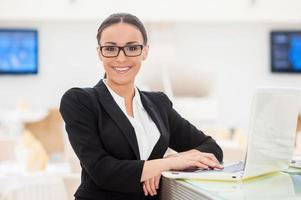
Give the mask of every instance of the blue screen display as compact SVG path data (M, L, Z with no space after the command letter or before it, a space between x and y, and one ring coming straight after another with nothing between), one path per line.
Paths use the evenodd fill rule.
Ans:
M272 32L271 33L271 62L272 72L282 72L301 73L301 31L274 31Z
M0 74L36 74L38 71L38 37L37 30L33 30L5 29L0 29Z

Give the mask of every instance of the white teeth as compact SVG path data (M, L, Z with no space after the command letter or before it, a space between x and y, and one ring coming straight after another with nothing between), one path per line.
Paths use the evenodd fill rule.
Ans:
M129 67L125 67L121 68L114 67L115 70L120 71L126 71L130 68Z

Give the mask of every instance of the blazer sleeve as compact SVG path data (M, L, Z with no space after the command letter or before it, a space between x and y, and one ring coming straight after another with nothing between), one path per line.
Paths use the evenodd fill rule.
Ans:
M118 160L107 153L99 136L98 128L97 124L99 119L95 110L97 110L93 105L93 99L90 94L83 89L78 88L74 88L67 91L62 97L60 107L60 111L65 122L65 126L68 134L69 140L76 154L80 161L82 166L96 184L101 188L106 190L133 194L140 193L142 189L140 182L144 161L140 160Z
M221 163L223 159L223 151L215 141L215 140L208 136L198 129L188 121L180 116L180 115L177 111L173 109L172 103L166 95L163 92L162 95L164 101L167 105L168 119L169 123L170 137L170 148L171 148L179 152L186 151L192 149L196 149L202 152L213 153Z

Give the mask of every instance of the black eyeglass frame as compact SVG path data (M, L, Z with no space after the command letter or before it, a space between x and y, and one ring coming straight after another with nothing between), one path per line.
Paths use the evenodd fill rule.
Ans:
M142 51L144 47L144 45L140 45L140 44L138 45L131 45L121 46L107 45L101 46L100 44L99 48L101 53L103 57L110 58L118 57L119 54L121 50L122 50L125 56L130 57L136 57L141 55L142 53ZM124 48L128 47L132 47L133 46L139 46L141 49L139 54L138 55L130 56L132 55L127 55L124 49ZM106 56L104 55L102 49L105 47L117 47L118 49L117 55L115 56Z

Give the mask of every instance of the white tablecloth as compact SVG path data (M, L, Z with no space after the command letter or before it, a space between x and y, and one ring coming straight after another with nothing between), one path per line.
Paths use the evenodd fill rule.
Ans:
M18 167L14 164L8 163L2 163L0 166L0 200L66 200L66 193L64 185L63 178L64 174L68 173L69 169L67 165L50 165L46 172L26 172L18 171Z

